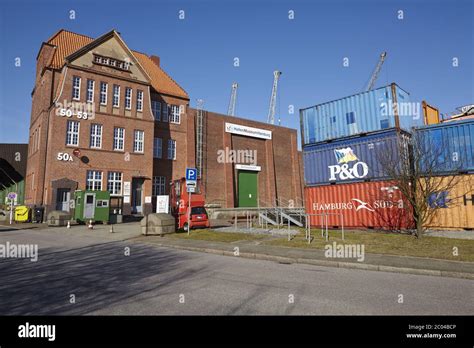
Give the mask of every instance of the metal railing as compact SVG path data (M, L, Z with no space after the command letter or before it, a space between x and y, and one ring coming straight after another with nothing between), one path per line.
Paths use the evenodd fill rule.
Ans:
M306 214L305 234L305 238L310 245L312 239L311 238L311 216L319 216L320 218L319 220L321 228L321 237L325 237L326 242L329 239L328 234L328 224L329 216L333 215L341 217L339 220L341 223L342 241L345 237L344 232L344 218L343 213L332 213L326 212L318 214Z
M269 224L274 226L279 230L285 223L281 208L277 207L258 207L253 209L248 209L242 208L234 210L234 230L237 231L239 218L243 221L245 218L245 229L250 230L257 226L269 230ZM303 214L305 221L304 225L305 231L305 240L310 244L312 240L311 231L311 221L312 217L319 217L319 223L315 225L321 228L321 235L327 242L329 239L329 216L339 216L339 224L341 227L342 240L345 240L344 217L343 213L321 212L323 213L311 214ZM291 220L286 218L286 222L288 234L288 241L292 240Z

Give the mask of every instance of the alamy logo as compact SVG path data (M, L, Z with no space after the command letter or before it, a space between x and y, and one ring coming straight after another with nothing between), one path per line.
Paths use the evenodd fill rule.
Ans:
M337 175L340 180L345 180L358 178L362 178L368 175L368 167L366 163L358 160L357 156L356 156L351 148L347 147L348 148L336 149L335 148L334 152L338 165L334 165L328 166L330 173L329 181L333 181L337 180ZM352 162L357 161L351 168L348 163Z
M18 327L18 338L46 338L50 341L55 341L55 325L41 325L31 324L27 321L25 324Z

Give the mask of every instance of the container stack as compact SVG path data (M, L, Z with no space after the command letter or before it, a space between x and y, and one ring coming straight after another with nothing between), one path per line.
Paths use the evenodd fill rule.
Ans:
M324 214L329 227L356 227L398 229L411 227L413 223L411 215L396 186L389 181L382 165L381 156L386 153L397 153L403 142L407 142L411 135L409 131L414 127L423 126L423 117L409 109L411 105L409 94L395 84L387 86L300 110L304 165L306 210L308 214L313 214L310 219L312 227L320 225ZM396 166L398 161L394 157L393 162ZM406 114L400 112L409 110Z
M441 192L429 200L429 205L435 205L439 208L434 219L427 227L435 229L458 229L474 230L474 119L467 120L455 121L416 128L413 135L416 139L416 144L420 144L422 153L426 154L427 160L420 163L434 163L430 168L426 168L427 175L450 182L453 175L457 177L453 181L454 185L449 192ZM447 187L443 183L441 186Z

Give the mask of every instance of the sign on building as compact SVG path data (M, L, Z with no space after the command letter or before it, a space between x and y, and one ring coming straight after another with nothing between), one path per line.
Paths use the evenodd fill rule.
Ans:
M156 213L169 213L169 196L167 195L159 195L158 197L157 195Z
M272 138L272 131L252 127L244 126L226 122L225 125L225 131L229 133L237 134L251 137L264 139L271 140Z

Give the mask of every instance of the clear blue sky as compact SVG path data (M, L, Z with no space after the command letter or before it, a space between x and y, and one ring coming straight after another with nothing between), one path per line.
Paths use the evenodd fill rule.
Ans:
M27 142L31 105L31 92L34 84L36 57L41 44L60 28L96 37L114 28L118 30L131 49L161 56L162 67L191 95L191 105L195 106L197 97L204 99L206 109L226 114L232 81L238 82L237 116L266 121L274 69L282 70L277 110L281 113L282 125L299 129L298 109L362 91L382 51L386 50L389 54L375 86L396 82L410 93L413 101L425 99L443 112L453 111L456 107L474 102L473 0L404 0L268 1L177 0L167 1L64 1L3 0L1 4L0 27L1 50L0 61L0 142ZM240 68L233 67L233 57L240 57ZM350 67L344 68L342 62L344 57L350 58ZM288 10L295 10L295 20L288 20ZM180 20L177 14L180 9L185 10L185 20ZM459 58L459 68L452 67L453 56ZM404 20L397 19L397 10L404 10ZM15 57L20 57L22 65L18 69L14 64ZM288 115L289 104L295 105L295 114ZM68 19L70 9L76 12L75 20Z

